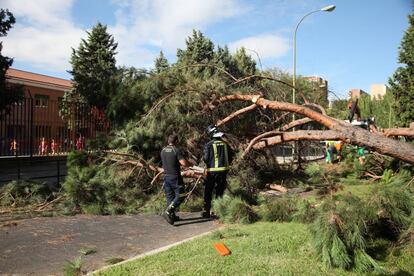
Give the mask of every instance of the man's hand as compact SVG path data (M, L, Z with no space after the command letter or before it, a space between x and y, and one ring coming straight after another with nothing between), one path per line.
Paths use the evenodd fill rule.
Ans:
M189 167L190 165L190 164L186 159L183 159L179 160L179 163L184 167Z

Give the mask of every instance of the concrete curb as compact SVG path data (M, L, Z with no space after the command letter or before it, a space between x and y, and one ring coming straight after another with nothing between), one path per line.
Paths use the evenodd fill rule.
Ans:
M131 258L115 264L105 266L94 271L85 274L90 276L116 266L125 264L142 258L148 256L156 254L162 252L179 245L207 235L213 232L218 230L220 227L219 228L191 237L171 244L152 250L145 253L143 253Z

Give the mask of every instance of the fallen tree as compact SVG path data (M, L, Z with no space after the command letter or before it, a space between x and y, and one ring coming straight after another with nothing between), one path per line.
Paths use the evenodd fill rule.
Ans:
M291 141L310 140L318 141L325 140L340 140L349 144L368 147L372 150L382 154L397 158L411 164L414 164L414 146L409 143L396 140L388 137L399 135L414 137L414 124L410 124L410 128L384 130L384 132L372 132L350 124L350 123L333 118L318 112L304 105L298 105L284 102L272 101L265 99L260 95L249 95L236 94L221 97L213 103L216 107L222 103L232 101L242 101L251 102L254 104L234 112L227 117L217 122L217 125L221 125L235 119L242 114L258 108L291 112L305 116L304 118L292 123L286 127L282 127L281 130L285 130L313 121L317 122L330 130L311 131L305 131L283 132L285 131L270 132L259 138L255 138L253 145L247 148L261 149L270 146ZM249 152L245 152L244 156Z

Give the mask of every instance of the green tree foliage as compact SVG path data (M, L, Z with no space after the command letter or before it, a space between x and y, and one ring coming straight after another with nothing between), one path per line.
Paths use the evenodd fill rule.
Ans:
M219 67L225 70L234 76L236 76L238 73L237 63L234 57L230 52L227 46L222 47L218 46L217 49L214 54L215 54L215 64Z
M169 68L169 64L168 61L164 55L164 54L161 50L159 55L155 60L155 65L154 63L156 73L160 73L168 69Z
M358 105L360 109L362 118L366 119L370 117L375 117L375 123L377 127L386 128L390 128L395 126L396 122L396 112L394 107L395 105L395 101L392 93L386 93L386 95L379 99L373 99L368 95L362 95L358 101Z
M361 114L362 119L375 118L375 125L380 128L390 128L395 126L396 122L395 100L392 93L387 92L383 97L376 99L371 99L370 95L362 95L358 100L358 107L360 108ZM348 105L348 100L344 99L339 99L331 102L331 106L327 111L329 115L335 118L343 120L347 120L349 112Z
M312 232L315 238L316 248L322 261L329 267L339 267L343 269L348 269L355 266L361 272L365 272L370 270L379 268L378 264L366 253L366 243L365 236L367 233L367 222L374 219L375 216L370 209L366 208L363 202L357 197L350 195L338 197L325 201L320 208L321 210L320 214L312 225Z
M331 102L331 106L327 111L329 116L331 116L338 119L346 120L348 116L349 111L348 110L348 100L344 99L339 99Z
M214 58L214 45L212 41L208 38L203 35L200 31L193 30L192 36L186 39L186 49L177 49L177 65L184 68L182 69L186 72L189 72L197 76L210 76L213 71L211 68L205 67L185 67L197 64L208 64L212 62Z
M96 156L87 153L82 151L74 151L69 154L67 159L68 173L63 186L67 199L66 204L76 210L84 213L99 214L114 214L133 213L137 211L137 208L141 206L146 197L143 191L144 187L144 181L147 185L151 180L148 175L140 179L140 184L139 186L131 176L130 171L123 169L116 164L102 164L95 162Z
M240 78L238 77L253 75L256 73L256 63L252 57L246 54L246 50L243 46L242 48L238 49L234 57L237 68L237 72L236 77Z
M116 72L116 59L115 59L117 44L114 40L113 36L107 33L107 26L100 23L94 26L91 32L87 32L88 37L85 41L83 38L77 50L73 49L70 61L73 69L69 72L72 74L74 83L74 91L82 97L86 99L87 103L98 108L105 109L110 101L111 91L104 90L103 87L108 80L109 82Z
M108 94L114 91L113 95L106 110L106 115L114 125L119 127L123 125L124 122L142 114L142 112L144 101L143 97L144 93L139 89L139 83L144 81L147 78L145 72L141 72L133 68L120 68L114 76L104 86L104 90L108 90Z
M21 87L6 82L6 73L13 63L13 59L9 57L1 55L2 50L3 46L0 40L0 111L6 110L6 113L8 113L10 104L17 101L21 99L23 95L23 91ZM7 10L0 9L0 37L6 36L8 32L12 27L16 23L15 18L11 12Z
M257 220L258 218L257 214L254 211L251 206L239 197L231 197L225 194L222 198L218 198L213 200L212 204L214 210L221 220L227 223L251 223Z
M399 126L407 126L414 121L414 54L414 13L408 16L409 22L409 26L401 42L398 62L403 65L399 67L389 81L395 98L395 108Z

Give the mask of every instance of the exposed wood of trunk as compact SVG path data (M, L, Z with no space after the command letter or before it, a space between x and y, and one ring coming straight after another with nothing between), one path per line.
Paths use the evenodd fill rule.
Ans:
M306 140L341 140L347 143L362 146L366 146L377 152L400 159L414 165L414 146L410 144L392 139L378 133L372 133L359 127L353 126L349 123L335 119L317 112L309 108L294 104L267 100L262 98L258 95L243 95L238 94L221 97L218 101L222 102L235 100L250 101L263 108L267 108L277 110L293 112L308 117L332 130L330 131L322 131L318 132L308 131L292 133L288 133L274 137L264 139L264 141L258 144L272 145L280 143L279 141Z
M253 104L251 105L236 111L225 118L221 120L220 120L215 124L218 126L220 126L228 122L234 118L237 117L242 114L253 110L257 108L257 105L255 104Z
M414 137L414 123L411 123L409 128L393 128L385 129L383 133L386 136L403 136Z
M262 149L266 147L283 143L292 141L307 140L311 141L330 140L346 140L346 137L340 131L332 130L328 130L324 131L320 130L298 130L300 131L288 132L280 133L276 136L265 138L263 138L252 147L255 149Z
M293 121L285 125L280 128L280 131L286 131L293 128L309 123L313 121L313 119L307 117L297 120Z

